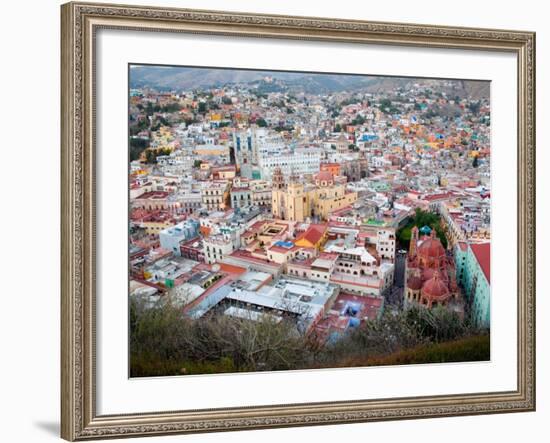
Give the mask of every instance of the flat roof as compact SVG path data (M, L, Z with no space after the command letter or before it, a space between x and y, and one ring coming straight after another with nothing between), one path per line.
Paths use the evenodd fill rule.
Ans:
M233 306L231 306L224 311L224 315L228 315L234 317L255 321L260 321L265 318L269 318L269 319L278 323L282 321L282 317L277 316L272 314L251 310L240 308Z
M313 267L328 269L334 264L335 260L331 260L319 258L318 258L312 262L311 265Z
M277 296L274 294L270 295L266 295L256 292L244 290L235 290L228 293L226 298L233 300L265 307L276 310L284 311L299 315L310 314L314 314L321 310L321 306L305 302L299 299L286 298L282 292Z

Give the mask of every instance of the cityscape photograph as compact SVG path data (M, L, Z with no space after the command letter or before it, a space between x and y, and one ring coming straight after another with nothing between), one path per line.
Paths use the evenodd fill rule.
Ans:
M490 361L491 175L490 81L423 78L135 64L129 66L128 122L129 248L129 376L142 377L486 361Z

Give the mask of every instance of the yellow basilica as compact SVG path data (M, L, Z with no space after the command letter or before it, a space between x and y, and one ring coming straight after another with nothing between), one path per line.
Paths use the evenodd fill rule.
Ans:
M321 171L314 178L316 183L303 185L295 177L291 176L288 184L285 184L284 178L280 168L276 168L272 177L272 213L275 218L292 221L303 221L310 217L317 217L322 220L326 220L331 212L353 204L357 199L357 193L346 191L346 183L336 183L333 174L328 171Z

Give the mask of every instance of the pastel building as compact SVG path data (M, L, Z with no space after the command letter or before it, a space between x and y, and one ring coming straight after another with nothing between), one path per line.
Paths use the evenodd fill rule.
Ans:
M296 241L296 245L301 247L308 248L314 248L319 251L327 238L328 230L326 225L315 224L311 224L305 232L297 237Z
M229 181L210 181L208 182L204 182L201 190L201 194L203 207L210 211L216 211L225 210L229 201Z
M470 310L470 314L472 319L477 326L488 328L490 327L490 242L474 244L459 241L455 247L455 254L456 272L457 280L463 290L467 305Z
M160 244L162 248L171 251L174 255L181 256L180 243L198 236L199 222L195 220L189 219L178 224L160 231L159 236Z

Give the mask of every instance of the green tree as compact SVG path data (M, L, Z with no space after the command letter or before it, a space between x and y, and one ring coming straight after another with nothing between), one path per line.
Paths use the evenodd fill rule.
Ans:
M326 343L313 334L306 335L297 329L293 320L285 316L278 322L267 316L258 321L215 315L192 319L183 315L172 290L163 295L154 306L146 305L144 301L131 297L129 318L130 330L130 371L132 376L196 374L247 371L302 369L321 367L361 366L377 364L398 364L402 357L417 363L431 362L487 360L489 356L486 332L473 327L470 322L462 320L457 314L440 307L431 310L415 307L394 314L389 310L378 318L362 321L359 326L351 328L339 340ZM473 338L466 347L463 339ZM444 348L433 347L439 344L445 344ZM414 359L415 353L422 356Z
M404 247L408 247L411 237L411 231L414 226L420 228L424 226L428 226L435 231L437 236L445 249L447 246L447 239L444 230L441 225L441 219L439 215L430 211L425 211L419 208L416 208L414 216L405 227L402 228L397 231L397 236L399 241Z
M198 113L203 114L207 112L207 106L206 102L204 102L200 101L198 107Z
M380 108L384 110L386 108L390 108L392 104L391 100L385 98L381 100L380 101Z
M161 108L161 112L168 113L173 113L178 111L182 108L181 107L178 102L174 102L166 104L162 107Z
M357 115L352 121L352 125L361 125L365 123L366 121L366 120L363 116L359 115Z
M133 161L139 159L142 152L149 147L149 139L136 138L130 137L130 160Z
M149 163L154 163L156 160L156 156L153 150L148 149L148 150L145 151L146 158L146 162Z

